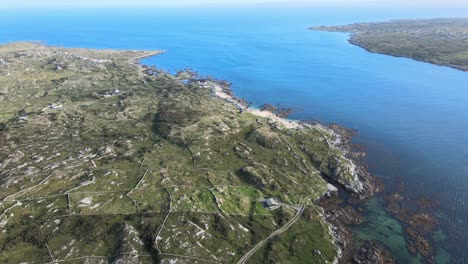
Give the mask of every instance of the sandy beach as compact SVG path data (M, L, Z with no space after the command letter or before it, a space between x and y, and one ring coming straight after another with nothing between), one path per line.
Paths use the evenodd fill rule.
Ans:
M224 92L222 87L218 84L212 82L211 87L215 95L218 97L231 102L238 107L243 109L243 111L246 111L257 116L267 118L271 121L275 123L280 124L288 129L298 129L303 128L303 125L297 121L284 118L280 118L273 113L268 111L263 111L259 109L248 107L242 104L234 97Z

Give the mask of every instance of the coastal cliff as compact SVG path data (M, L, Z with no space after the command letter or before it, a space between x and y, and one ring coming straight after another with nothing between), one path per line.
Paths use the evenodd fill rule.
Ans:
M93 261L97 263L233 263L242 260L257 245L264 245L247 257L257 262L305 263L338 262L343 250L318 201L342 188L361 198L372 195L376 190L366 169L354 161L345 135L321 124L309 124L283 119L270 112L251 109L241 100L232 96L227 83L198 76L190 71L182 71L175 75L137 63L137 59L162 53L158 51L129 51L74 49L50 47L35 43L13 43L0 46L0 230L0 263L54 263L60 261Z

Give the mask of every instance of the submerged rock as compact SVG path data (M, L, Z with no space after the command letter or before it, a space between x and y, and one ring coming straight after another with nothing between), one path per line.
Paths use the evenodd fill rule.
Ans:
M364 245L360 248L358 252L353 259L353 263L358 264L392 264L396 263L395 259L394 259L389 251L381 244L375 241L366 241Z

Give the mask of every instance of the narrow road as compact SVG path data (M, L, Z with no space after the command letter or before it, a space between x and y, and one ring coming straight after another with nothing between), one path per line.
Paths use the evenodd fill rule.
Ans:
M279 229L275 231L271 234L265 239L261 241L257 244L249 251L241 257L237 263L238 264L245 264L248 259L264 245L270 240L276 236L277 236L284 232L288 229L299 219L303 212L305 208L305 206L301 206L297 207L292 207L297 210L296 214L295 215L289 222Z

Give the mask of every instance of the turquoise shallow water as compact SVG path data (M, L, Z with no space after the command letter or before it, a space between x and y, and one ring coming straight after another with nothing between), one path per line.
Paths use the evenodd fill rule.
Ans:
M384 208L383 201L376 198L377 199L372 199L367 202L368 213L366 216L368 223L356 229L355 235L355 239L361 242L371 239L376 240L383 241L386 246L390 249L399 261L401 263L409 264L416 263L421 263L421 257L413 257L407 253L404 230L398 221L390 216L388 214Z
M369 153L368 158L371 171L384 179L388 191L395 190L403 182L406 196L415 198L425 196L438 200L441 206L437 213L441 218L441 239L436 239L441 261L449 254L454 263L468 263L468 255L465 251L468 246L468 126L468 73L406 59L370 53L347 43L347 34L309 31L308 26L419 17L468 16L468 10L356 10L318 9L310 8L296 8L275 9L264 8L248 9L189 9L69 10L0 10L0 42L27 40L40 40L52 45L71 47L135 49L159 49L170 50L165 54L144 60L144 62L168 70L192 68L200 73L231 81L235 94L249 100L257 106L266 103L279 103L296 109L293 119L313 119L338 123L360 131L355 141L366 145ZM399 223L386 214L376 201L368 204L370 225L357 230L356 237L379 239L389 245L402 263L414 261L403 248L404 243ZM382 235L378 230L384 230L387 223L395 231Z

